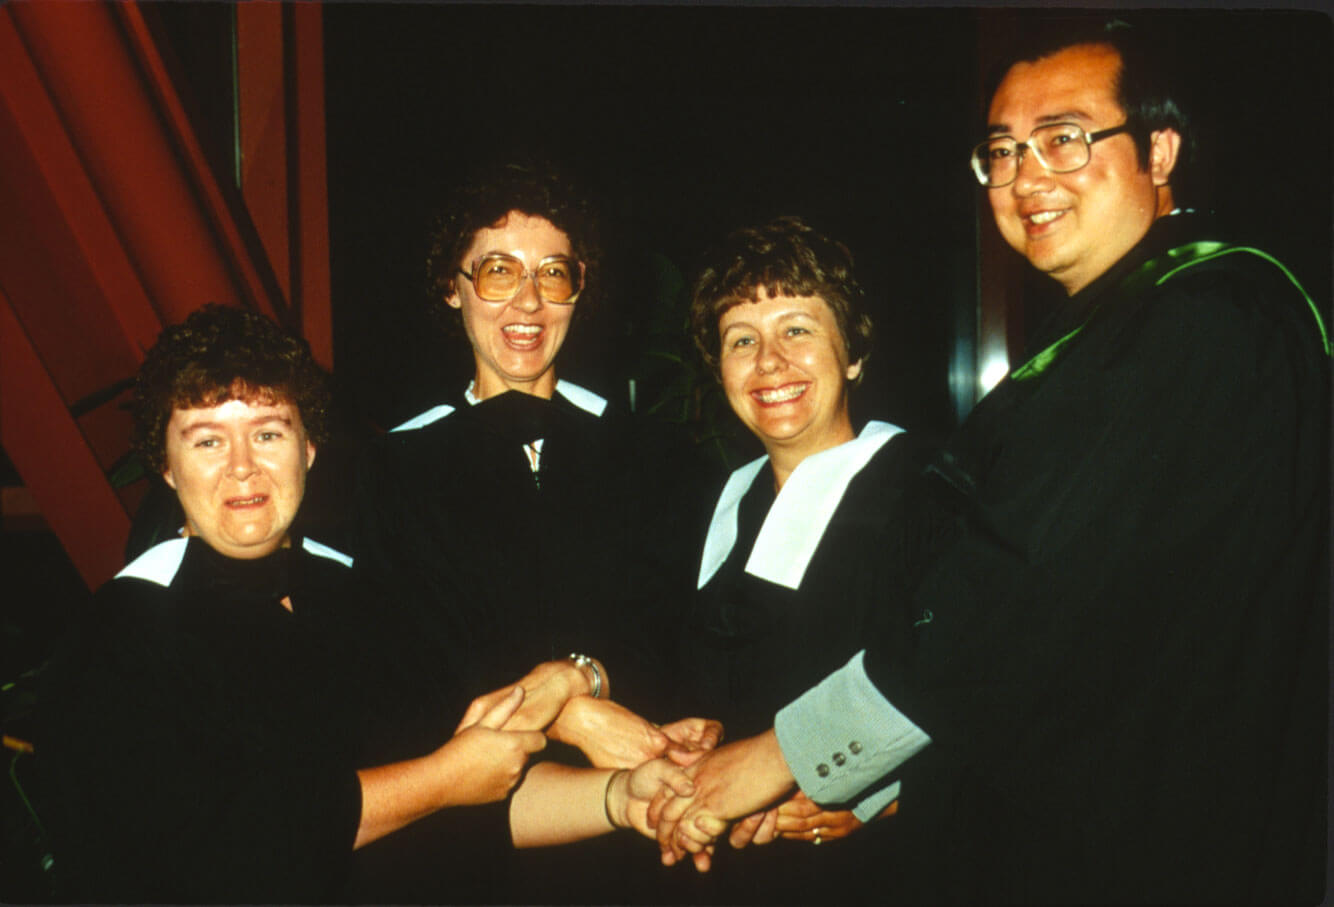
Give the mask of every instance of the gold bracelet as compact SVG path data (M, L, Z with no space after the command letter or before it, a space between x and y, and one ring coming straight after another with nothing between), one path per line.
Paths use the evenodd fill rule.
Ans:
M607 784L604 790L604 814L610 826L614 829L619 827L613 819L610 812L609 798L612 785L617 777L629 771L628 769L620 769L615 771L609 776Z

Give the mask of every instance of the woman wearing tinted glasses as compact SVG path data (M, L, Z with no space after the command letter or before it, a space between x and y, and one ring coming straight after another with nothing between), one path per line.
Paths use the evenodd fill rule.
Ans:
M329 393L306 344L254 312L209 305L164 331L139 372L133 403L137 453L177 496L184 517L180 534L149 549L104 586L42 675L37 716L43 816L52 833L60 899L86 902L312 903L336 899L349 854L418 820L461 813L459 824L475 837L491 813L508 820L486 844L493 850L562 843L632 825L643 834L647 797L663 781L689 792L680 770L658 759L633 772L524 765L546 743L539 731L571 695L599 687L596 665L546 661L522 680L475 700L456 730L442 708L422 700L437 737L420 750L386 758L378 743L398 711L380 692L394 693L402 637L414 628L352 582L348 557L293 530L317 447L327 440ZM442 879L450 876L449 852L436 859ZM510 807L490 811L485 804L506 800L517 785Z
M387 433L359 473L357 565L419 614L425 682L456 690L497 688L529 665L579 652L597 653L617 674L617 696L634 686L626 680L642 662L618 643L649 597L666 591L663 578L688 575L683 568L664 569L662 547L647 538L646 524L660 525L667 479L636 480L648 471L640 431L601 396L559 377L560 356L572 328L596 301L599 271L598 229L587 200L549 166L509 165L486 168L447 197L433 231L427 262L431 312L448 332L465 334L473 356L468 385L444 390L437 404ZM630 767L661 753L671 742L695 746L713 726L697 721L657 727L608 699L576 696L548 732L551 739L576 746L598 767ZM498 870L491 851L470 862L478 875L476 890L432 887L443 879L385 855L366 896L407 901L560 898L550 887L525 891L493 889L494 876L539 876L541 871ZM620 862L604 858L589 873L560 873L564 879L586 876L613 884L609 871ZM569 891L583 901L599 898L596 890ZM604 897L623 900L626 889L610 887ZM639 847L634 853L649 870L653 861ZM427 720L422 733L439 733Z

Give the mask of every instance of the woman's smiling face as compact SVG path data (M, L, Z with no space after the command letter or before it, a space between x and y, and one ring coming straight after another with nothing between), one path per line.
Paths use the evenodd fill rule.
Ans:
M848 414L847 383L860 373L861 362L849 364L846 344L830 307L819 297L770 296L760 287L756 301L736 304L719 316L720 370L724 390L734 411L746 426L761 439L770 455L794 464L810 455L842 443L854 437Z
M476 368L474 392L482 400L511 389L548 398L554 393L556 378L554 361L568 333L574 305L542 302L531 279L525 279L514 297L507 302L489 302L478 297L471 281L463 275L455 275L453 294L446 301L450 306L460 309L465 329L473 349ZM548 220L513 211L497 224L478 231L458 268L471 274L474 264L487 254L503 253L518 259L531 274L541 260L555 256L574 257L569 237Z
M314 459L316 449L308 439L297 407L286 400L260 398L252 401L233 399L216 406L174 409L167 427L165 481L177 494L186 516L187 534L200 537L218 552L235 559L261 558L287 543L288 531L303 499L307 471Z

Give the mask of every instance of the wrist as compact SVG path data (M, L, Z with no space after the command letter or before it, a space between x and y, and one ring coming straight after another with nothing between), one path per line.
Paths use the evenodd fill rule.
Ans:
M471 805L471 801L467 794L469 778L465 774L459 759L458 737L455 736L431 753L405 763L416 769L417 789L423 791L430 811L461 806Z
M775 731L771 728L748 741L750 748L747 770L770 787L775 797L788 794L799 788L784 754Z
M588 696L581 691L583 682L572 677L568 698L554 721L548 727L546 733L550 739L579 747L585 736L586 724L584 713L584 706L588 701Z
M618 769L609 774L604 793L604 815L612 828L623 828L629 825L627 813L628 799L629 769Z
M589 656L577 653L572 653L567 657L577 670L586 687L577 688L573 691L575 694L584 693L594 698L602 698L604 691L604 672L600 663L595 659Z

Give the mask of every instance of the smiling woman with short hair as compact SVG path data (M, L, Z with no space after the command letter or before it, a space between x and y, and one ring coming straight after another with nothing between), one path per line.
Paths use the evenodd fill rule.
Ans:
M643 821L644 799L662 783L684 784L680 771L660 761L631 772L542 769L523 774L529 755L546 745L542 730L573 696L596 691L597 670L568 660L543 663L522 680L476 700L452 735L395 761L366 761L376 735L386 733L384 692L412 623L351 582L351 558L291 531L323 431L329 395L305 344L254 312L209 305L164 332L141 368L134 403L138 452L176 493L185 516L179 537L151 547L99 590L85 620L62 646L41 678L36 746L62 898L97 902L311 902L336 896L352 851L444 808L504 801L522 778L524 794L507 813L514 842L532 846L580 839ZM437 701L433 721L447 720Z
M895 610L912 555L903 515L912 479L923 466L920 442L889 422L871 421L856 431L849 415L849 393L866 371L874 330L848 249L795 217L784 217L730 234L708 252L695 284L691 315L695 344L716 372L737 418L763 443L766 455L735 470L720 491L699 564L698 591L681 637L684 685L690 690L685 708L718 716L731 736L747 736L771 726L776 709L845 661L874 627L908 626L905 612ZM740 838L786 838L760 854L718 861L721 901L842 903L865 891L865 867L881 853L892 822L870 820L896 808L897 784L843 809L819 807L801 795L741 826ZM794 841L824 846L795 855Z

